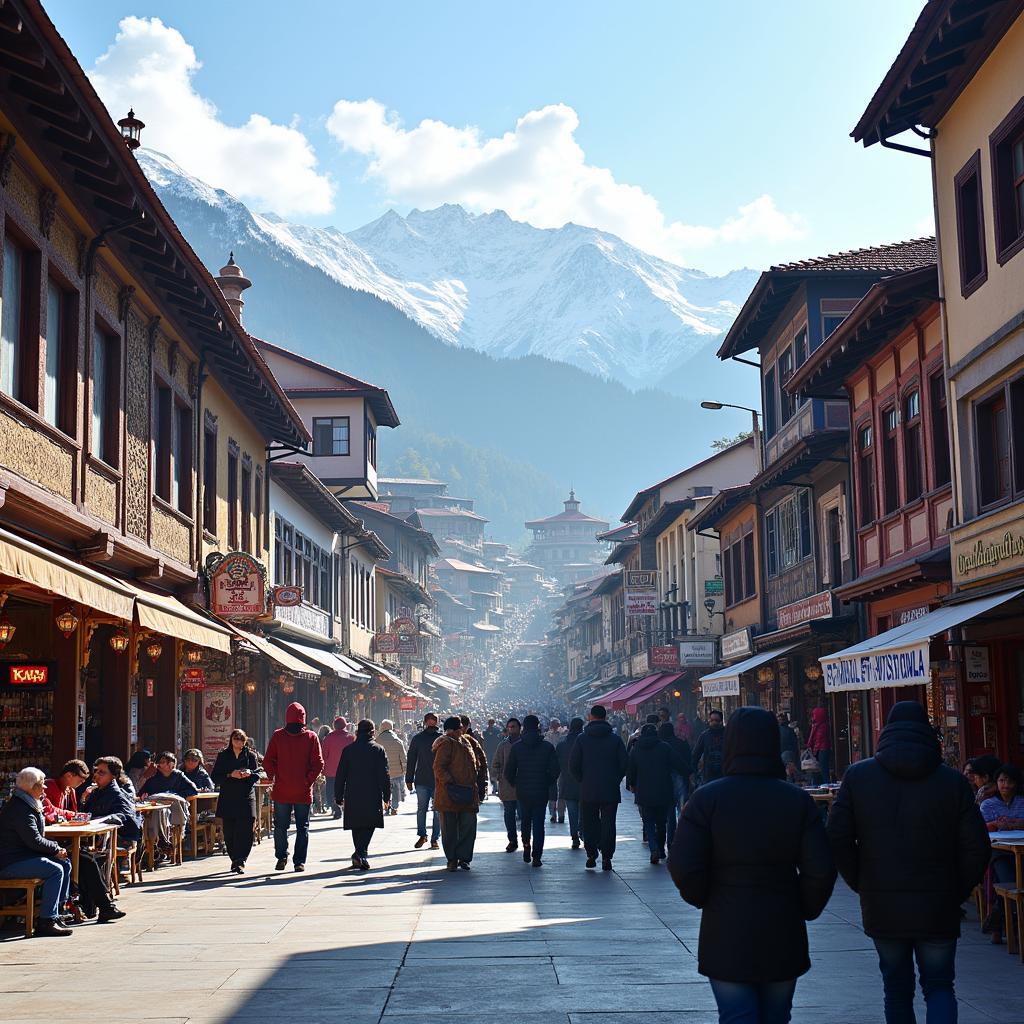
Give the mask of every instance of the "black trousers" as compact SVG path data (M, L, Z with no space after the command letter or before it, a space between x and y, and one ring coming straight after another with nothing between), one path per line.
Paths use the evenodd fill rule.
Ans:
M375 827L360 827L351 829L354 849L354 854L364 858L368 857L368 848L375 830Z
M619 803L599 803L580 801L580 816L584 847L589 857L596 858L599 851L603 860L612 860L616 846L616 817Z
M231 864L244 864L251 851L254 833L254 817L250 815L242 817L230 816L221 818L222 828L226 848Z
M86 915L91 917L96 911L109 909L112 904L106 886L101 868L95 859L87 853L81 853L79 859L78 900L79 907Z

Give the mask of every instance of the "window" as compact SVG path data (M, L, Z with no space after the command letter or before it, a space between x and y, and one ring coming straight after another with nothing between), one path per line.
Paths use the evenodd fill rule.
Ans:
M785 425L793 414L794 408L793 400L786 389L786 385L793 375L793 354L792 349L787 349L780 355L777 365L779 404L779 426Z
M876 490L875 463L873 443L873 429L871 425L863 425L857 434L857 458L859 501L859 522L862 527L874 522L876 515Z
M883 514L887 515L895 511L899 506L897 455L897 434L899 422L899 414L896 406L891 406L882 412L883 431L882 438L883 509Z
M321 547L295 529L279 516L274 516L274 557L275 579L279 585L295 585L303 588L303 601L325 611L330 611L331 592L330 573L331 556L329 550Z
M1005 391L1000 391L997 395L976 406L976 424L978 443L979 475L979 496L982 507L998 503L1011 495L1009 419Z
M215 536L217 532L217 433L212 424L207 423L204 429L203 452L203 528L210 534Z
M765 517L768 576L774 576L786 571L811 554L812 537L809 490L801 490L769 512Z
M840 315L831 314L823 316L822 321L822 329L823 339L827 339L840 325L846 319L845 315L839 314Z
M192 409L180 401L174 407L174 445L172 453L172 502L180 512L192 517L193 433L192 428Z
M47 422L69 434L74 432L67 394L69 371L68 363L74 336L71 331L70 298L55 281L47 280L47 300L44 361L43 416Z
M980 151L977 151L957 175L954 180L961 290L966 298L983 283L987 276L987 259L985 246L980 169Z
M806 327L801 330L797 334L794 342L795 360L797 368L803 365L808 356L808 333Z
M231 550L237 550L239 542L238 501L239 493L239 451L237 445L229 441L227 494L228 506L228 545Z
M242 549L246 551L252 551L252 480L251 461L247 456L243 461L241 471L241 539Z
M1023 98L997 128L990 138L990 145L997 260L1001 266L1024 247L1024 100Z
M753 528L751 523L744 533L729 541L723 552L725 603L727 607L746 600L754 596L756 592L756 585L754 571L754 559Z
M155 476L154 487L156 495L166 501L171 501L172 421L173 399L171 389L165 385L157 384L155 388L154 461Z
M764 422L766 439L774 436L777 430L777 422L775 404L775 372L774 367L766 372L764 379Z
M262 467L257 467L256 471L253 498L253 514L255 530L254 536L255 542L254 551L258 552L262 548L263 528L263 513L264 479Z
M754 543L753 526L743 539L743 556L745 593L748 598L755 596L756 591L756 577Z
M942 486L951 483L951 468L948 427L946 413L946 391L943 372L939 371L929 379L931 427L935 481L935 486Z
M112 467L118 463L118 444L120 363L118 338L97 325L93 330L92 363L92 414L91 453Z
M366 426L366 448L368 465L376 469L377 463L377 437L376 430L371 422L367 419Z
M350 454L350 417L345 417L313 418L313 456L333 456Z
M917 500L924 492L923 477L923 456L921 436L921 420L920 391L915 388L903 398L903 426L906 497L908 503Z
M12 397L18 397L20 393L19 378L24 333L26 254L10 237L5 236L3 248L3 288L0 312L0 383L0 391Z

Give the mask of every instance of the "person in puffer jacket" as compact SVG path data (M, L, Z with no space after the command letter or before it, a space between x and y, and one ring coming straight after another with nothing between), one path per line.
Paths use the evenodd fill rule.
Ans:
M343 751L349 745L355 741L355 736L348 731L347 720L341 716L334 718L333 729L325 738L322 745L322 750L324 761L325 788L331 801L334 820L341 818L341 809L334 797L337 771Z

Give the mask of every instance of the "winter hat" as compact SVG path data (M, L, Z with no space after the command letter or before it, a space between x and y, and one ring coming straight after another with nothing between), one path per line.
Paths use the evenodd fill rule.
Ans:
M783 778L785 774L781 756L780 734L777 721L771 713L761 707L741 707L732 713L725 731L723 750L723 767L725 775L763 775Z
M925 725L929 724L925 708L918 701L909 700L897 702L891 709L887 719L887 724L898 722L916 722Z
M299 724L304 725L306 721L306 711L303 705L298 702L293 702L288 707L286 711L286 723L291 724Z
M522 725L523 731L539 731L540 725L539 719L536 715L528 714L523 718Z
M334 720L333 724L335 729L346 730L348 724L346 718L342 716L337 716Z

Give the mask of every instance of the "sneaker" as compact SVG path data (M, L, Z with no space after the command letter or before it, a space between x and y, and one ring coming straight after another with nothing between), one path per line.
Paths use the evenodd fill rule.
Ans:
M304 869L304 864L298 863L294 863L294 872L304 872L305 868Z
M440 844L438 840L432 840L430 844L430 850L436 850L440 849Z
M288 859L287 856L279 858L277 859L275 870L279 871L284 870L287 864Z
M535 868L542 866L542 860L538 858L532 858L532 866Z
M99 911L98 919L98 923L106 923L124 918L126 916L126 912L119 910L113 903L109 908Z
M419 836L416 841L414 845L414 849L419 849L423 847L427 842L427 836Z
M589 869L596 868L596 857L588 855L585 866Z
M612 871L613 869L612 861L609 859L602 861L602 871Z
M462 869L467 871L471 870L471 865L466 861L461 860L457 862L458 867Z
M69 936L73 934L72 929L65 926L55 919L40 919L35 927L34 934L38 936L48 936L52 937L63 936Z
M514 839L509 841L506 847L506 852L513 852L518 849L518 842Z

